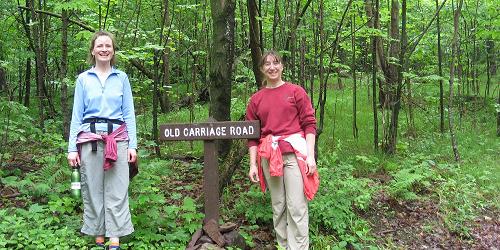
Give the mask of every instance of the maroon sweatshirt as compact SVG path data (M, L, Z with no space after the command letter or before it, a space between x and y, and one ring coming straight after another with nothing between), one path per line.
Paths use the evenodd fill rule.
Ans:
M303 131L306 134L316 134L316 121L314 111L310 99L304 89L300 86L288 82L276 88L263 88L254 94L250 99L246 112L246 120L260 120L261 132L260 138L263 138L270 134L275 135L288 135ZM280 141L279 145L282 153L295 152L288 142ZM248 140L248 147L259 145L259 139Z

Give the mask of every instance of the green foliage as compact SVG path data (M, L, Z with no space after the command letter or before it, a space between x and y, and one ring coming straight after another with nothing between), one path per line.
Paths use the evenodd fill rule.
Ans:
M320 190L312 202L310 202L310 228L315 236L332 234L339 247L349 244L357 248L363 248L363 246L373 240L370 235L370 228L367 222L357 216L356 209L363 210L368 208L370 204L372 195L375 190L369 186L370 180L362 178L357 178L353 177L354 166L337 161L336 156L331 157L325 156L318 161L321 180Z
M272 211L270 205L271 203L269 194L264 195L260 189L260 188L253 184L250 189L246 192L241 194L235 205L235 212L241 215L249 222L254 225L255 224L263 225L264 224L272 224Z
M32 204L28 210L20 209L0 209L0 216L2 219L0 222L0 249L15 249L26 248L30 249L34 248L41 249L86 249L89 243L83 238L79 236L75 223L70 223L71 220L80 221L74 217L62 216L57 214L53 214L46 205Z
M359 139L351 136L351 80L343 78L345 89L334 89L329 85L327 105L325 120L326 125L319 144L321 188L315 200L310 203L311 249L373 248L370 227L361 217L364 212L372 208L373 193L382 190L401 203L422 199L432 199L438 203L440 214L451 231L467 236L468 224L482 209L499 208L500 166L498 155L500 144L493 131L496 127L495 114L500 108L490 97L483 99L473 89L472 71L481 74L477 82L483 89L486 64L485 41L491 40L497 44L500 36L497 3L491 0L463 6L462 20L472 26L460 30L463 44L474 44L478 46L464 46L460 64L468 65L456 82L461 91L455 102L460 115L457 119L457 136L463 161L457 164L452 159L448 135L437 133L439 91L435 88L440 80L447 81L448 75L437 76L437 53L435 29L430 28L406 63L409 67L403 77L410 77L416 116L415 134L406 138L407 125L405 117L409 102L404 89L396 157L389 158L373 153L372 112L363 76L358 83L358 112ZM196 92L209 84L209 56L211 24L209 3L169 2L167 23L161 28L164 7L160 1L110 1L109 6L93 0L68 1L49 1L39 9L58 14L65 8L72 12L71 18L96 29L106 14L106 29L115 33L119 44L118 66L129 74L133 88L137 114L141 163L141 173L130 185L130 204L136 232L123 240L123 248L144 249L183 249L191 234L200 227L202 215L192 197L185 197L185 191L195 192L193 183L172 187L165 184L173 180L181 180L184 176L172 170L175 162L153 159L155 143L152 139L151 125L152 82L143 71L159 76L167 85L159 87L173 105L186 97L194 97ZM91 32L70 24L68 42L68 73L60 77L61 33L61 21L57 18L48 18L46 23L33 20L27 26L47 25L40 43L47 59L46 90L55 106L55 117L43 121L43 130L37 127L41 122L35 117L41 107L35 92L34 71L31 77L31 107L27 108L12 100L23 98L26 60L34 58L34 53L26 49L33 38L28 39L20 18L25 14L14 1L1 1L0 10L3 20L0 25L0 64L7 78L7 90L0 89L0 188L13 188L22 194L16 199L26 205L27 209L0 209L0 249L34 248L59 249L88 249L92 241L79 235L81 213L78 202L69 197L69 170L65 157L66 143L61 134L63 120L58 106L61 81L69 82L71 98L75 76L88 66L85 61ZM283 52L288 58L285 72L286 80L295 81L299 79L299 65L305 63L306 69L330 65L326 70L350 70L351 44L349 22L355 14L357 70L368 74L367 57L369 50L366 39L373 35L379 36L385 45L392 40L387 36L390 19L390 2L380 2L380 29L367 28L363 1L354 1L340 32L339 49L335 58L329 58L338 25L347 1L324 1L324 41L318 34L319 1L312 1L291 41L287 41L297 14L301 11L293 4L280 5L276 11L270 1L265 2L257 20L262 21L263 46L284 50L286 41L293 45ZM232 119L237 121L244 112L248 98L255 91L250 52L248 48L248 23L244 1L236 5L235 68L231 103ZM227 212L244 218L243 235L251 244L251 232L260 226L273 224L269 198L254 186L247 191L226 194L227 199L237 199ZM408 1L407 29L409 37L417 37L430 19L427 14L435 11L434 1ZM207 105L195 104L192 111L176 109L159 117L158 123L205 121L208 116ZM202 142L170 142L161 144L163 155L202 155ZM442 44L450 44L453 9L447 3L440 13ZM168 54L169 80L154 65L155 53L164 50ZM298 44L303 38L306 43L305 62L299 59ZM367 179L379 173L393 178L387 182L381 183ZM274 13L280 13L283 22L274 27ZM450 49L444 48L444 65L448 65ZM387 239L389 248L401 248L395 240ZM138 70L129 63L133 58L145 69ZM200 171L201 165L188 164L192 171ZM499 82L497 73L490 82ZM313 44L322 44L323 48L312 48ZM320 55L324 56L322 65L318 64ZM391 57L391 63L398 63L397 58ZM499 88L492 88L492 97Z
M424 161L417 164L412 161L405 161L401 169L397 171L392 174L393 178L389 185L388 190L390 195L397 199L413 200L418 198L420 194L428 190L434 183L434 181L441 179L438 173L433 170L434 162L430 161Z
M40 130L32 125L36 122L29 114L27 108L17 102L9 101L4 98L0 96L0 131L2 142L1 150L5 151L14 148L9 148L9 146L13 146L20 142L26 142L31 139L29 135L33 135L40 134Z
M445 224L451 231L468 236L469 229L466 225L467 222L473 220L477 213L478 209L484 208L487 203L487 199L484 193L479 191L478 179L471 175L463 172L460 168L460 166L443 164L440 168L446 171L447 177L447 181L443 183L437 188L436 192L439 198L440 204L440 209L444 217ZM488 172L486 172L479 178L488 178Z
M130 205L132 216L132 220L136 230L127 244L128 247L143 249L148 249L151 247L173 249L178 249L183 248L190 239L191 235L198 229L201 228L202 214L198 212L198 208L193 199L189 197L185 197L181 205L167 204L163 192L158 187L164 178L172 176L172 170L167 166L173 163L172 161L154 160L149 162L145 160L141 164L141 173L135 178L131 184L131 191Z

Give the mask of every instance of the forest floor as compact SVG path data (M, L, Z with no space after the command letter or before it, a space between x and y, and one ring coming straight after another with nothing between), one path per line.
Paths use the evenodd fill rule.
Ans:
M358 211L359 216L367 220L371 227L372 234L376 240L375 245L383 249L481 249L496 250L500 249L500 211L482 211L482 214L472 221L470 221L464 226L470 230L467 236L452 232L446 227L435 201L431 200L425 201L417 201L402 203L391 198L383 192L379 192L374 198L370 207L366 212ZM274 239L272 232L272 225L265 225L252 233L254 240L257 244L255 249L273 249Z
M500 245L500 211L482 211L480 215L463 226L469 230L467 235L460 234L452 231L445 226L445 220L439 211L437 201L433 200L420 200L405 202L397 201L391 198L383 192L379 192L373 200L369 210L365 213L359 214L369 222L372 228L372 233L375 237L378 246L382 246L391 249L499 249Z
M438 201L431 199L425 199L403 202L393 199L381 190L374 196L368 211L357 211L358 215L368 221L371 227L371 232L375 239L375 245L384 249L484 249L495 250L500 249L500 211L485 210L477 217L463 226L469 230L467 235L453 232L445 226L445 220L440 213L437 205ZM256 245L252 249L275 249L275 242L272 225L273 224L259 224L257 229L250 232ZM183 173L184 179L171 182L164 190L189 182L195 187L184 195L200 198L202 187L201 177L196 173L179 169ZM246 176L246 169L238 169L234 177L233 182L228 191L233 196L238 194L242 190L248 190L252 184ZM377 175L372 177L381 185L390 180L390 176ZM251 226L243 216L231 220L239 225ZM224 205L231 210L238 198L226 200Z
M384 249L490 249L495 250L500 249L500 211L483 210L475 219L467 222L463 227L468 229L467 234L453 232L445 226L445 218L440 214L436 199L424 199L402 202L393 199L382 191L373 196L369 209L357 212L359 216L368 221L371 227L371 233L375 239L374 245ZM170 190L185 183L190 183L194 187L190 190L184 190L183 194L199 201L202 194L202 178L201 173L195 173L183 167L183 164L178 164L178 170L183 179L172 180L163 182L164 186L160 187L161 190ZM249 232L252 236L255 245L252 249L275 249L275 241L271 224L264 224ZM14 188L0 185L0 208L13 207L24 207L25 201L19 198L20 192ZM252 184L246 179L246 173L242 170L238 170L235 175L233 183L228 191L237 197L238 191L231 188L248 189ZM7 168L16 169L24 174L28 172L36 171L38 167L32 164L26 164L30 161L26 159L17 159L6 164ZM244 217L232 218L222 215L222 217L243 226L251 226ZM381 184L390 176L375 176ZM238 198L226 202L225 206L230 208ZM166 203L173 204L179 201L169 199Z

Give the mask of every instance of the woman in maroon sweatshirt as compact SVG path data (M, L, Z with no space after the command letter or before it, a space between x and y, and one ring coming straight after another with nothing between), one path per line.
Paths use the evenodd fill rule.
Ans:
M274 227L278 244L285 249L308 249L309 245L308 228L308 200L312 199L318 188L319 182L314 154L316 129L316 121L313 108L309 97L302 87L282 80L283 65L280 55L274 51L268 51L262 57L260 68L265 76L263 87L251 97L246 113L246 120L259 120L261 127L261 140L248 140L250 166L249 177L252 182L260 182L263 189L267 186L271 194Z

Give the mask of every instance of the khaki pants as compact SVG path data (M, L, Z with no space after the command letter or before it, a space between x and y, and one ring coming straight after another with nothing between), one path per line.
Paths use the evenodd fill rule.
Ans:
M294 153L283 154L283 176L270 176L268 162L266 159L262 158L262 165L264 174L271 197L274 227L278 244L284 248L293 250L304 249L308 249L309 245L308 228L308 205L307 200L304 194L302 176Z
M97 152L91 152L91 143L84 143L81 148L80 154L81 160L81 170L82 193L84 209L82 233L93 236L103 235L107 237L119 237L131 234L134 230L131 220L128 197L129 175L127 157L128 141L117 142L118 153L118 157L112 168L106 171L103 170L103 164L104 156L103 149L104 145L103 142L97 142Z

